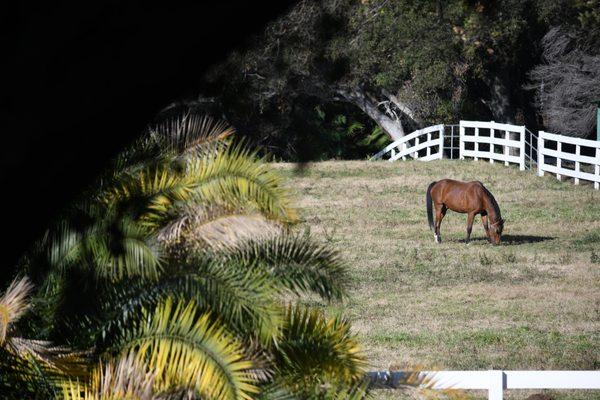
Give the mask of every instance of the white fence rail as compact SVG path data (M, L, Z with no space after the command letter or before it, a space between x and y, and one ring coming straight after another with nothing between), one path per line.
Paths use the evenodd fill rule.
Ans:
M387 155L389 156L389 161L394 161L400 159L406 160L407 156L424 161L429 161L442 158L444 146L444 125L435 125L415 131L395 141L373 156L373 159L380 159ZM420 157L419 152L425 149L425 154Z
M600 141L595 141L563 136L540 131L538 139L538 175L543 176L545 172L555 173L558 180L562 180L562 176L572 177L576 186L582 180L593 181L595 189L600 189ZM564 150L569 145L575 152L568 152ZM582 163L585 168L582 171ZM551 159L555 163L550 163ZM547 163L546 158L549 159ZM571 165L573 169L569 168Z
M556 174L559 181L564 177L572 177L577 185L582 180L593 182L595 189L600 189L600 141L588 140L565 136L540 131L538 137L523 126L481 121L460 121L458 151L459 158L488 159L490 163L498 161L508 165L512 163L519 165L520 170L531 169L533 164L537 163L538 175L543 176L545 172ZM390 161L401 159L405 160L409 157L423 161L428 161L448 157L453 158L455 154L454 125L436 125L418 130L395 141L373 156L372 160L386 158ZM445 128L449 128L449 134L445 136Z
M422 386L434 389L460 389L464 390L479 389L487 390L489 400L503 400L504 390L517 389L600 389L600 371L512 371L490 370L488 371L428 371L418 372L417 382L423 382ZM373 385L394 388L401 384L406 378L414 373L401 371L393 372L384 371L380 372L371 372L367 375Z
M494 122L466 121L460 120L460 145L459 156L461 160L467 157L473 157L476 161L480 158L489 159L492 164L495 161L503 161L507 166L510 163L518 164L521 170L525 170L525 126L519 126ZM467 144L473 144L473 149L467 149ZM513 139L516 135L517 139Z

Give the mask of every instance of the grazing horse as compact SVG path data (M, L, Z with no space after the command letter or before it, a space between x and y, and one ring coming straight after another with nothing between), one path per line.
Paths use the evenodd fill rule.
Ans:
M448 209L461 213L467 213L467 234L466 243L469 243L474 219L477 214L481 214L483 224L488 240L494 244L499 244L504 224L498 204L493 196L481 182L477 181L465 182L445 179L440 181L431 183L427 189L426 201L429 227L434 230L436 244L441 242L440 229L441 223ZM435 224L434 226L433 209L435 209Z

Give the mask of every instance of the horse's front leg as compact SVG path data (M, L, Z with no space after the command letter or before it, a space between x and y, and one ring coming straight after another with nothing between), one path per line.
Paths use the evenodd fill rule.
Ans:
M489 242L491 242L491 240L489 230L488 219L487 214L481 214L482 222L485 230L486 236Z
M468 214L467 223L467 234L466 243L469 244L470 240L470 236L472 231L472 227L475 215L477 215L476 214L472 212Z

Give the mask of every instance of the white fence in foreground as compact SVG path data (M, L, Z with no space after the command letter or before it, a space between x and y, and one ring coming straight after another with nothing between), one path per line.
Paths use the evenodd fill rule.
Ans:
M432 389L454 389L469 390L478 389L488 390L488 400L503 400L504 390L519 389L600 389L600 371L513 371L491 370L489 371L424 371L418 373L418 381L424 381L423 386ZM396 387L412 373L403 371L393 372L383 371L381 372L369 372L368 376L372 384L392 388Z
M538 175L543 176L545 172L555 174L560 181L564 177L571 177L577 185L582 180L593 182L595 189L600 189L600 141L587 140L539 131L539 137L522 126L490 122L462 120L459 126L458 147L459 159L471 158L475 160L486 159L491 163L502 162L506 165L517 164L520 170L531 169L537 164ZM429 161L446 157L454 158L455 144L454 125L436 125L418 130L395 141L373 156L372 160L386 158L390 161L401 159L405 160L409 157L423 161ZM445 134L446 128L450 128L450 135Z

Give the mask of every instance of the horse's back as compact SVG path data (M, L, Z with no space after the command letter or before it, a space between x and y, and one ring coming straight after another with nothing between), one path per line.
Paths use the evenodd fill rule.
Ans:
M462 181L450 179L442 179L436 183L432 189L432 194L434 203L442 204L451 209L458 212L466 212L471 209L482 206L481 199L484 187L480 181Z
M449 186L454 186L466 188L467 187L484 187L483 183L480 181L463 181L446 178L436 182L436 185Z
M462 181L451 179L445 179L440 180L436 183L432 189L434 189L437 187L443 191L448 190L467 190L471 188L477 188L479 187L484 188L483 183L479 181Z

